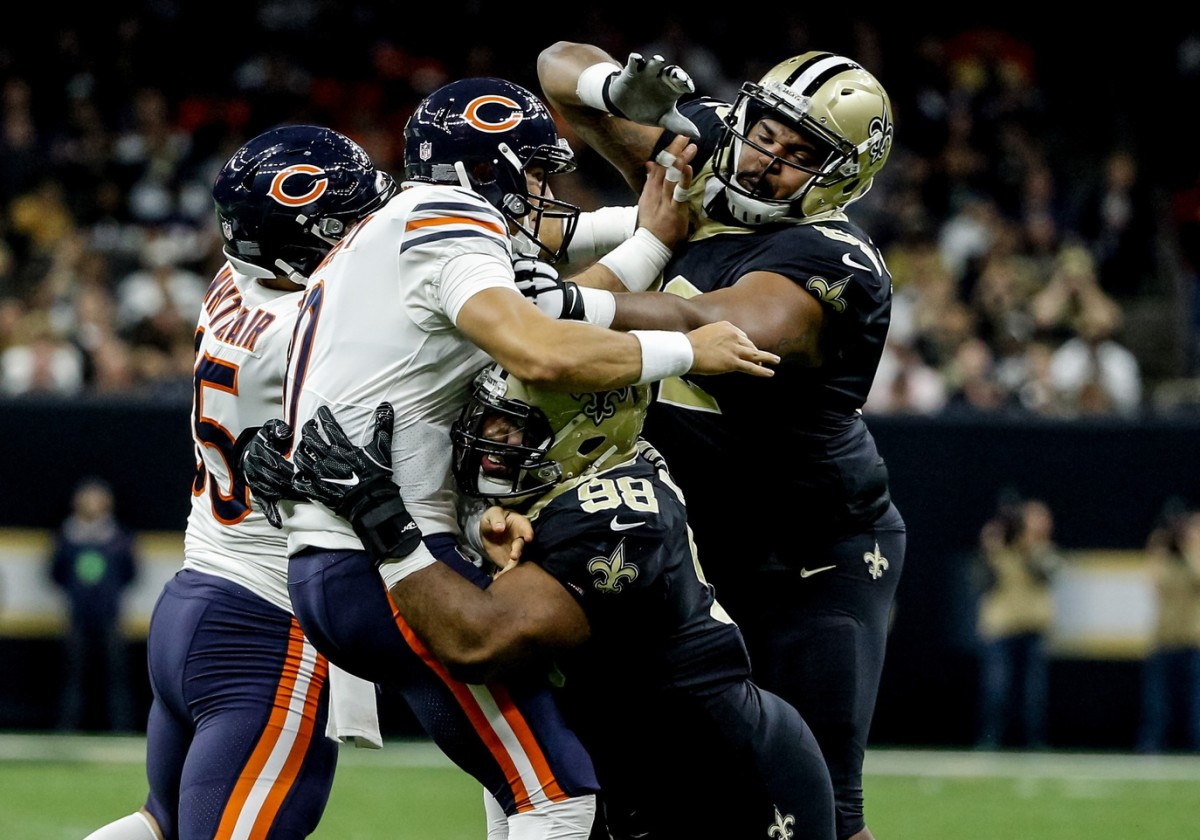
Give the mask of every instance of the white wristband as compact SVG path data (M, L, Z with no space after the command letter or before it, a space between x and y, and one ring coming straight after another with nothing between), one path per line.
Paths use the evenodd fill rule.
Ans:
M605 290L579 286L578 290L582 297L584 302L585 322L602 327L610 327L615 317L616 298L613 293Z
M426 546L422 543L410 554L403 558L395 559L389 559L379 564L379 573L389 588L410 575L438 562Z
M632 238L636 230L637 206L627 207L606 207L580 214L573 234L568 244L566 255L566 262L573 263L589 262L609 252L622 243Z
M686 333L660 330L633 330L629 332L641 342L642 370L636 385L642 385L687 373L694 363L694 351Z
M672 254L671 250L646 228L638 228L632 237L597 261L613 272L630 292L646 291L660 276Z
M576 93L580 101L585 105L605 113L611 113L604 99L604 82L611 76L622 71L622 67L614 62L601 62L590 66L583 70L578 77Z

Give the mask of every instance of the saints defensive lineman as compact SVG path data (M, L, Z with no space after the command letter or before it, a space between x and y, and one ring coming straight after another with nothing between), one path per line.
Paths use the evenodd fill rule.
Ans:
M888 623L905 553L905 524L890 498L885 465L861 414L887 336L892 298L891 278L876 246L844 210L867 191L888 158L893 136L891 104L880 83L859 64L843 56L815 51L783 60L756 82L746 82L733 104L694 97L690 77L658 56L632 55L624 68L597 47L559 42L539 56L539 78L549 103L632 184L641 184L643 167L681 133L695 139L694 180L679 195L692 206L693 233L662 272L667 293L617 294L598 311L615 328L689 329L719 318L737 323L757 344L783 356L776 378L753 382L725 376L664 382L649 416L645 435L664 453L688 499L699 548L720 600L745 632L758 682L792 702L812 727L829 764L837 800L839 840L871 840L863 812L862 763L883 665Z
M753 683L744 641L707 584L691 540L684 499L660 454L639 438L648 398L647 387L625 387L605 392L562 394L526 385L494 365L481 373L452 431L455 479L464 493L528 513L534 531L518 565L504 572L484 591L445 571L436 601L393 588L398 609L443 664L472 683L540 663L557 675L559 706L593 758L601 787L603 817L593 837L657 840L698 837L828 840L834 836L833 796L828 771L812 733L792 706ZM319 424L307 425L295 455L302 484L322 498L352 476L364 478L387 461L350 444L331 413L322 411ZM391 433L389 415L376 435Z

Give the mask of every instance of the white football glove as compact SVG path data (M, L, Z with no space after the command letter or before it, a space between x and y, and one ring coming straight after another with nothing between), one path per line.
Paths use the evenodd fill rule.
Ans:
M695 90L694 83L689 74L677 65L665 65L665 59L657 54L648 60L638 53L631 53L625 67L605 80L604 96L614 114L644 125L657 125L676 133L698 140L700 136L697 126L678 111L677 104L680 97Z
M546 315L556 319L585 320L584 300L576 283L560 279L557 271L547 262L533 258L522 257L514 260L513 265L517 288Z

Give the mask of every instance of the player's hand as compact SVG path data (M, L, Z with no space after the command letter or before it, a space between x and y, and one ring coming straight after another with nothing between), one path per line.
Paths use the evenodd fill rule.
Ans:
M252 504L260 509L270 524L277 529L283 526L278 504L282 499L300 499L293 487L294 468L284 455L290 450L293 438L292 429L282 419L272 419L262 426L247 442L238 459L237 468L252 491L251 498Z
M297 473L292 485L306 497L321 502L349 521L368 552L377 564L389 559L403 557L415 550L421 539L421 531L406 509L398 487L392 480L391 445L395 413L390 403L383 402L374 411L375 423L371 442L364 448L352 443L326 406L318 408L317 417L304 423L300 442L293 455Z
M520 560L525 545L533 539L533 528L528 518L517 512L493 505L483 513L479 523L480 538L489 560L497 569L494 576L498 576L516 566Z
M720 321L697 328L687 334L692 344L694 357L693 365L689 372L696 374L717 374L729 372L742 372L761 377L774 376L774 370L764 365L778 364L781 358L775 354L758 349L750 340L744 331L727 321Z
M523 295L537 306L545 314L556 319L585 320L585 303L576 283L560 279L556 269L547 262L532 257L517 257L513 263L516 285Z
M697 126L678 111L677 102L682 95L694 92L695 86L689 74L677 65L665 65L664 57L656 55L647 60L640 53L631 53L624 68L605 81L605 96L616 114L643 125L657 125L674 132L698 140L700 136Z
M371 443L365 448L353 445L327 406L318 407L317 418L308 420L303 426L301 440L293 456L296 468L294 487L307 498L321 502L339 514L346 516L347 498L362 485L382 479L391 483L391 441L394 416L392 406L385 402L375 411L375 427Z
M638 227L644 227L667 247L673 250L686 239L690 231L690 214L687 193L692 183L693 173L690 163L697 152L696 145L689 142L687 137L675 137L654 161L646 162L647 178L640 195L638 207Z

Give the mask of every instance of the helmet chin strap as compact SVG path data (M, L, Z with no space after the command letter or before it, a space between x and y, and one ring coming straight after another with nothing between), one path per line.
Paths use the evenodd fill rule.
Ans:
M308 281L307 277L281 259L276 259L274 265L282 271L284 276L297 285L306 286Z
M464 164L460 161L456 161L453 165L461 186L466 189L474 191L474 189L466 171Z

